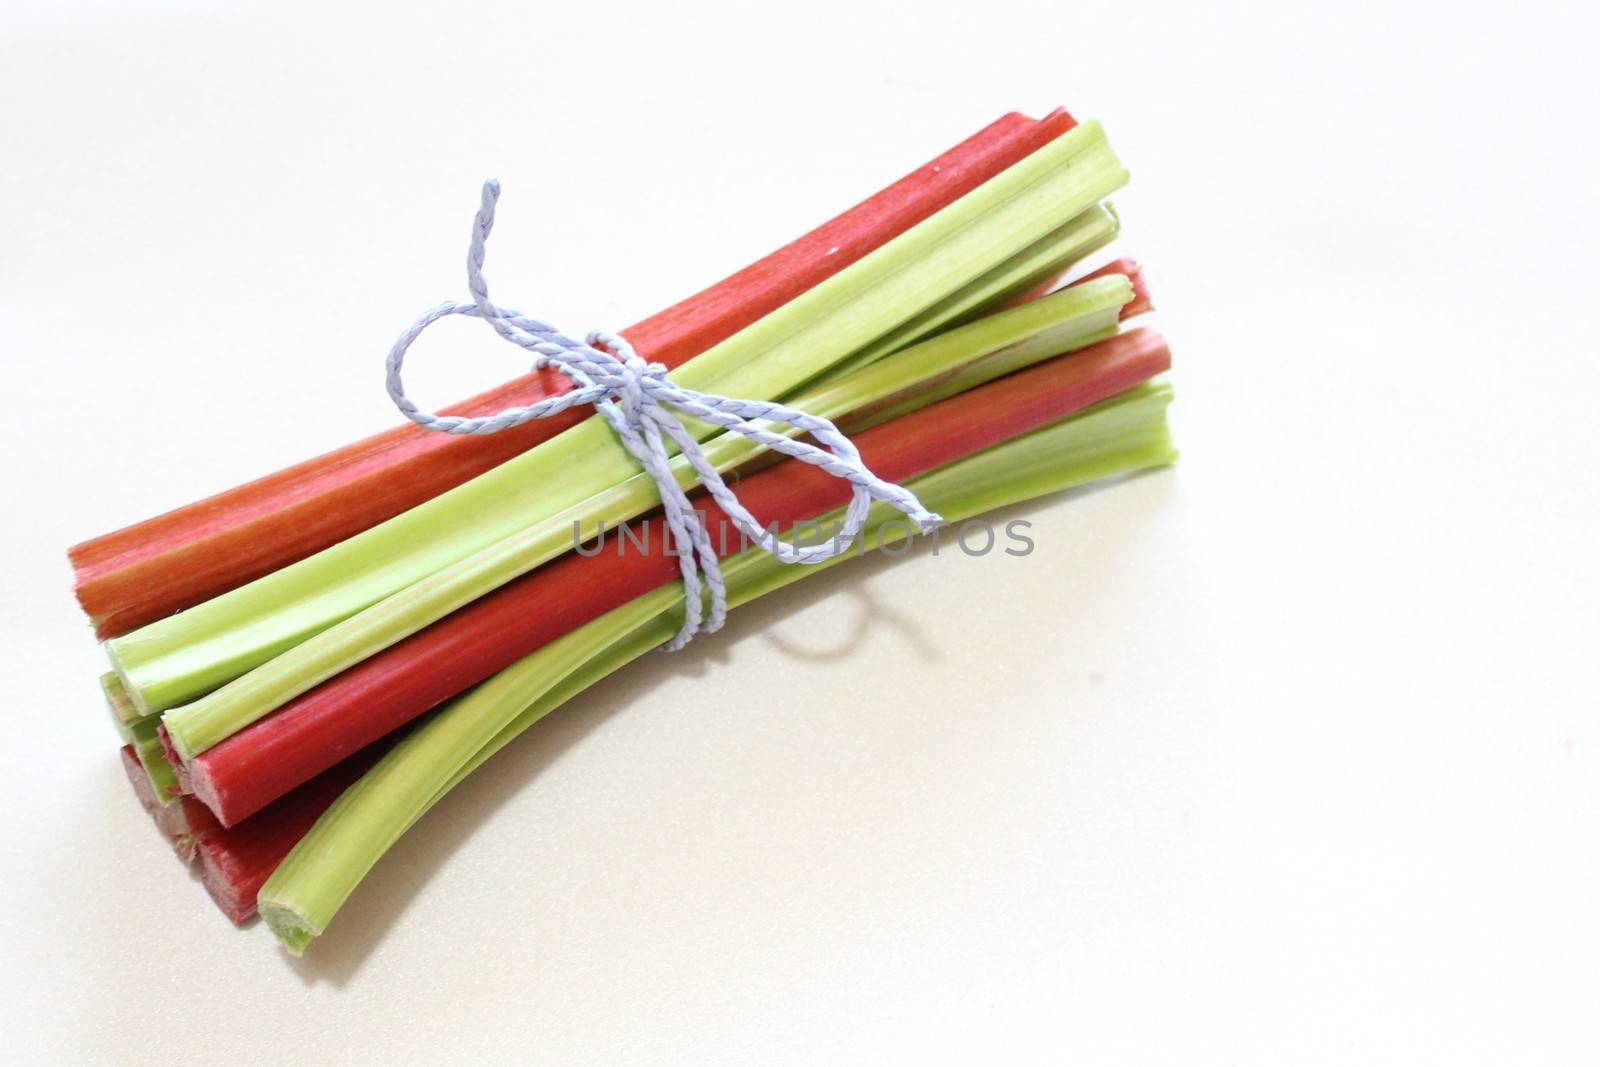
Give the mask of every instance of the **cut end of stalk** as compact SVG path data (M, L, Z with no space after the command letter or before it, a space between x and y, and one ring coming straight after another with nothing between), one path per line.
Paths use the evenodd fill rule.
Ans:
M121 695L121 699L126 701L136 717L146 717L154 713L145 700L139 686L133 683L129 677L117 643L109 640L102 644L112 670L109 675L104 676L115 680Z
M225 827L231 827L237 821L227 818L227 810L218 793L207 765L202 761L194 761L187 765L188 773L186 777L189 792L215 814Z
M181 781L163 751L162 742L158 735L158 727L154 720L146 719L139 722L132 731L131 745L157 803L164 807L172 804L182 791Z
M91 580L99 571L110 570L116 560L102 561L95 556L95 542L90 541L75 545L68 549L67 555L75 575L73 594L81 609L91 622L97 639L104 640L115 635L114 623L95 595Z
M190 769L190 758L179 747L164 719L156 727L156 735L160 741L162 754L172 769L178 785L178 792L182 794L194 794L194 789Z
M177 766L189 766L195 755L182 730L181 722L169 720L167 716L163 715L160 728L160 734L169 759Z
M1131 263L1132 269L1128 275L1134 287L1134 298L1123 308L1122 315L1124 319L1153 311L1154 305L1147 279L1142 268L1136 263Z
M258 899L259 913L284 949L293 956L298 957L302 955L309 944L323 932L307 916L296 910L288 903L269 898L262 894Z
M1078 285L1100 278L1113 275L1121 275L1127 278L1132 287L1132 298L1122 307L1121 316L1124 320L1154 310L1150 289L1142 267L1137 260L1129 257L1120 257L1084 275L1071 284Z
M236 925L242 925L255 916L258 910L255 895L242 886L237 871L233 869L227 849L213 839L200 839L196 851L200 866L200 880L214 902L227 918Z
M134 727L142 717L132 702L120 678L113 672L107 672L101 676L100 683L109 713L124 744L133 741Z
M158 830L167 841L177 847L179 836L187 829L181 808L166 805L159 797L133 746L125 745L120 751L121 760L127 777L134 790L140 804L153 820Z
M178 798L176 803L164 802L158 795L133 746L122 747L121 757L125 772L141 805L150 816L161 835L171 844L181 860L187 863L193 859L201 842L209 833L218 828L218 824L207 809L191 798Z

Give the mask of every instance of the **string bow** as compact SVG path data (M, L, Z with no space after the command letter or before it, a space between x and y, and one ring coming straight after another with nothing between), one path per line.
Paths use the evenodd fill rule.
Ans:
M669 445L681 452L711 497L746 538L784 563L816 564L847 551L859 535L874 499L891 503L925 533L943 522L904 487L878 478L865 465L853 443L828 420L775 402L735 399L685 388L670 381L665 365L644 360L621 336L593 330L582 343L562 335L552 325L490 302L482 265L500 191L497 180L483 185L481 205L475 217L467 263L471 303L445 302L422 315L397 339L386 360L388 393L404 416L427 429L454 434L491 434L582 405L592 405L607 419L630 454L636 457L657 485L685 589L686 616L681 630L664 648L675 651L701 632L712 633L723 625L728 599L715 548L687 493L671 471ZM406 351L427 328L444 317L457 314L482 318L504 339L535 354L535 368L557 367L576 387L567 393L483 417L446 416L419 409L405 394L401 373ZM851 482L852 494L839 535L823 544L793 546L762 527L728 487L678 413L741 434L759 444ZM757 421L786 424L813 437L817 445L772 431ZM711 592L709 618L702 611L702 579Z

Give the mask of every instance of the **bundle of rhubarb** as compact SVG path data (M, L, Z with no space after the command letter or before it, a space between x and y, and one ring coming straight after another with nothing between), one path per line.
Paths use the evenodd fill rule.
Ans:
M408 424L233 490L72 548L77 594L111 660L101 685L125 744L121 758L141 803L233 921L260 913L290 952L302 952L397 838L485 760L571 696L674 637L685 617L686 584L661 512L662 490L591 406L483 436L455 436ZM1168 348L1152 330L1121 325L1151 306L1137 266L1123 258L1091 270L1083 262L1115 237L1119 222L1104 199L1127 180L1100 127L1058 111L1038 121L1011 114L790 245L622 333L637 352L686 388L782 403L837 423L877 477L903 485L949 524L1094 480L1169 463L1175 455L1166 427ZM852 497L847 479L753 443L750 437L691 419L684 425L759 524L792 535L833 526ZM730 607L864 554L854 550L817 565L791 564L726 534L728 515L700 489L692 466L676 453L670 465L715 543ZM480 417L561 394L573 383L547 368L456 405L452 413ZM885 546L916 535L899 511L880 503L866 513L863 547ZM602 531L624 522L632 535L603 550Z

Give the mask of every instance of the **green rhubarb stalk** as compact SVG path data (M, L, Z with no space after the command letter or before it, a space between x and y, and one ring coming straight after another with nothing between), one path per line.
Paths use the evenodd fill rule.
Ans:
M149 781L156 800L164 807L175 802L179 789L176 772L168 758L158 732L160 720L158 715L141 715L128 696L119 678L112 672L101 676L100 683L110 715L122 741L131 747L141 768Z
M160 721L157 715L141 715L130 699L120 679L113 673L107 673L99 679L108 708L121 740L132 748L139 764L149 781L156 799L164 806L174 803L179 792L176 772L168 758L158 732Z
M601 521L613 525L659 505L658 489L647 474L637 471L579 504L557 513L441 569L331 627L194 702L165 712L164 720L173 746L186 760L254 722L292 698L518 576L572 548L577 530L590 531ZM1116 332L1118 313L1133 295L1126 277L1112 274L1001 312L881 359L848 375L824 381L803 392L796 404L814 414L831 418L857 412L863 425L940 400L1039 360L1098 341ZM727 470L756 458L765 450L742 435L730 432L711 439L705 454L718 469ZM693 481L694 470L679 456L673 466L682 485Z
M196 607L107 642L112 663L141 711L163 710L200 696L361 610L496 541L554 515L633 475L636 464L601 418L591 418L482 476L340 544ZM1075 128L800 297L674 371L672 380L691 388L740 397L779 398L1016 256L1091 207L1128 177L1095 122ZM712 428L692 426L704 438Z
M1119 227L1117 216L1109 205L1098 204L1002 265L848 358L832 372L848 373L932 335L950 325L967 321L985 309L996 306L1048 279L1058 275L1115 238Z
M323 815L263 886L258 898L261 914L286 948L296 955L321 934L357 884L403 832L476 767L560 703L672 636L681 618L681 586L675 583L650 592L540 649L453 702L407 736ZM926 503L954 521L1111 475L1170 463L1176 456L1164 419L1171 389L1148 383L1056 423L936 470L909 483ZM756 548L723 562L731 604L738 605L852 557L847 555L814 567L786 566ZM893 544L911 535L911 528L897 512L880 505L873 511L867 544ZM817 520L825 528L838 514Z
M121 681L113 671L100 676L100 685L109 712L119 736L124 743L133 743L133 727L145 717L133 703L129 697Z

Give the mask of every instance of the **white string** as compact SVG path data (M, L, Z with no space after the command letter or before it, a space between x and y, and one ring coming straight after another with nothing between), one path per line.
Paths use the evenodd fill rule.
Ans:
M482 270L500 188L496 180L485 182L468 252L468 284L473 303L444 303L424 314L399 337L386 360L388 393L403 415L425 428L453 434L491 434L589 403L609 421L621 440L657 484L685 586L686 618L677 636L663 647L678 650L700 632L713 632L723 625L728 600L715 549L687 494L670 470L669 443L683 453L707 491L745 537L784 563L816 564L848 550L860 533L873 500L889 501L925 533L943 522L904 487L880 479L866 467L853 443L828 420L773 402L732 399L681 387L668 380L665 365L646 361L620 336L594 330L583 344L565 336L549 324L491 303ZM422 410L405 396L401 374L405 353L423 331L443 317L458 314L483 318L504 339L536 354L535 367L556 366L575 383L573 391L483 417L444 416ZM740 433L753 441L851 482L852 494L839 535L820 545L790 545L759 526L707 459L696 439L669 407L694 418ZM754 420L783 423L811 435L822 447L771 431ZM701 579L711 592L709 618L702 619Z

